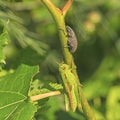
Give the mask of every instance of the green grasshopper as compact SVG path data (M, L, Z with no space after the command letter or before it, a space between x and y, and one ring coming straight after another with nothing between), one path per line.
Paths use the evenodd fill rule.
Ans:
M77 107L80 107L80 100L79 93L80 95L79 90L79 86L76 82L76 78L77 79L73 73L71 71L70 66L66 64L60 63L59 66L59 70L63 83L65 91L65 101L66 111L69 111L69 107L73 112L75 111Z

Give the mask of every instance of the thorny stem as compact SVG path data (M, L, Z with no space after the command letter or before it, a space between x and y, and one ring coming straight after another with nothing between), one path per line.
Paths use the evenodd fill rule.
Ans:
M80 83L80 81L78 77L76 69L76 64L75 66L74 60L72 55L69 51L68 49L69 48L63 47L67 45L67 40L68 38L64 35L67 34L65 25L65 21L64 19L67 12L72 3L73 0L68 0L68 1L65 5L62 10L61 10L54 5L50 0L41 0L48 9L53 17L56 23L57 27L59 31L57 32L59 32L60 40L62 48L64 58L65 62L66 63L71 66L73 74L77 77L77 81L76 82L78 83L79 87L81 102L82 107L84 114L85 114L87 119L90 120L96 120L96 119L91 108L90 107L85 97L84 96ZM63 30L60 30L61 29Z

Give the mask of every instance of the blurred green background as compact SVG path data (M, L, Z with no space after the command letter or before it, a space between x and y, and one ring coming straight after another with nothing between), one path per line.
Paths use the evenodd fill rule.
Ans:
M73 54L75 62L77 66L77 71L83 86L83 90L85 95L93 109L98 120L120 120L120 1L118 0L73 0L73 4L67 14L65 20L67 25L71 26L75 32L78 39L78 46L77 51ZM4 52L6 56L6 64L3 68L8 71L12 69L16 69L20 64L36 65L40 65L40 73L35 78L34 87L38 88L38 86L42 88L46 87L46 83L50 81L59 83L60 79L57 68L57 62L61 62L63 60L60 43L59 39L58 32L56 25L51 15L44 5L40 1L28 0L0 0L0 32L4 31L3 30L3 26L6 28L9 34L9 44L5 47ZM38 111L35 116L34 120L85 120L84 116L78 111L75 113L69 112L67 114L64 109L63 95L56 97L52 97L48 100L49 99L42 100L38 103L40 106ZM60 9L64 5L67 0L52 0Z

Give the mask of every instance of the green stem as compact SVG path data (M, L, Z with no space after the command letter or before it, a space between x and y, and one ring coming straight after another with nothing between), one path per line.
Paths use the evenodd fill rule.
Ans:
M70 65L71 65L71 62L72 56L69 51L66 47L63 47L67 45L67 38L65 34L67 34L66 29L64 18L65 13L64 15L62 11L61 11L53 5L50 1L51 0L42 0L42 1L46 6L52 15L56 23L57 27L59 31L58 30L59 33L61 44L64 57L66 63Z
M66 63L72 67L72 71L75 76L76 76L77 80L78 81L76 81L79 86L80 95L82 108L84 113L86 116L88 120L96 120L96 119L92 111L92 110L89 105L82 91L81 84L80 86L80 81L76 70L76 66L74 62L73 56L72 55L69 51L69 49L65 47L67 44L68 38L66 36L67 33L65 23L65 19L64 21L65 15L72 2L72 0L68 0L68 1L63 9L61 10L55 6L54 5L50 0L41 0L45 5L48 9L53 17L56 23L57 27L59 31L58 31L59 33L61 45L62 49L65 62Z

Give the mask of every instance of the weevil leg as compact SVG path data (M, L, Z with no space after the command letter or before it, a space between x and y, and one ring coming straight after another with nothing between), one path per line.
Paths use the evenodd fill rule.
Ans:
M63 32L66 37L70 37L70 34L69 36L68 32L65 32L64 29L60 28L58 29L62 31L63 31ZM67 28L66 30L67 31Z
M64 35L67 37L69 37L68 33L67 33L63 30L65 29L59 28L59 30L63 31ZM68 41L67 45L64 46L64 48L68 48L70 51L71 47L72 46L70 46Z
M59 30L63 31L64 35L67 37L68 36L64 30L65 29L59 28Z

